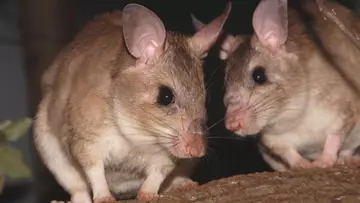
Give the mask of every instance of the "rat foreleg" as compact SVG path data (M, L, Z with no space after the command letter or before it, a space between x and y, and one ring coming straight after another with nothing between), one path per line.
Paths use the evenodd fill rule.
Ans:
M90 184L92 189L93 195L93 199L94 203L107 203L114 202L117 200L111 195L105 176L105 171L104 164L103 160L101 156L102 153L95 149L103 149L100 147L96 147L92 144L89 143L85 145L82 143L80 147L78 144L73 144L71 148L72 153L75 158L83 169Z
M161 168L153 167L149 168L148 170L147 177L143 183L137 195L137 199L139 200L146 201L155 200L159 198L158 192L162 184L168 175L170 174L173 167L168 167L166 166Z
M328 167L332 167L336 162L338 156L338 152L340 148L342 141L342 137L344 136L337 134L328 134L326 138L323 151L322 153L313 163L314 166L324 168Z
M308 168L312 167L312 166L311 162L302 157L293 146L285 145L283 145L283 140L274 139L275 136L267 135L262 137L262 142L261 144L266 148L268 152L268 156L273 156L278 157L282 162L283 160L284 164L288 166L287 168L289 169L302 168ZM265 159L271 167L275 170L276 170L277 166L271 166L274 164L271 160L269 163L267 159ZM290 135L285 135L288 136L292 136Z

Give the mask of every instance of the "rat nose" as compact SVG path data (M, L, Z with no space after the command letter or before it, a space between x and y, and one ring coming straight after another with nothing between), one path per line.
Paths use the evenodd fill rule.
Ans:
M195 133L193 134L189 134L184 144L184 152L190 157L201 157L205 155L206 148L205 144L204 135L202 134Z
M184 154L189 157L201 157L205 155L206 151L206 140L204 132L205 128L205 119L203 118L195 118L197 119L193 119L189 125L187 130L181 138L180 146Z
M228 111L226 115L225 125L228 130L232 131L236 131L240 129L243 129L245 126L244 117L245 119L245 112L237 110L233 111Z
M226 120L226 124L225 124L227 129L231 131L236 131L240 129L243 129L244 127L244 120L242 119L237 119L233 117L231 117Z

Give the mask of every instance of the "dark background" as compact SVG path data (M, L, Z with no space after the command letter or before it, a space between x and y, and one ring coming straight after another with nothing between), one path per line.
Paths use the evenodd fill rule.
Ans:
M108 0L19 0L16 6L18 17L16 23L19 30L19 45L22 49L23 67L27 84L18 84L24 85L27 97L27 115L34 116L40 98L39 79L44 69L48 67L61 48L74 38L75 34L89 21L96 15L122 8L129 3L139 3L154 11L161 19L168 30L189 34L194 34L195 31L191 23L190 12L203 22L208 23L222 12L227 1L221 0L182 0L178 1L164 0L144 0L140 1ZM210 139L211 152L202 161L194 175L194 179L202 183L221 178L239 174L258 172L269 170L268 166L263 162L255 147L255 139L237 138L225 130L223 122L217 122L224 117L224 109L222 100L223 94L223 62L217 59L216 45L206 61L204 69L206 76L205 80L210 85L208 97L209 121L209 126L218 123L212 130L209 136L224 137L220 139ZM34 179L23 183L9 184L0 198L0 203L15 202L30 202L49 203L52 199L65 200L69 198L65 192L58 186L52 177L38 159L29 137L30 149L26 157L31 157ZM224 28L225 32L235 34L252 33L251 21L253 12L259 0L232 0L233 9ZM356 7L352 0L342 1L342 3L351 8ZM23 198L31 194L36 197L31 200ZM6 4L6 0L0 0L0 6Z

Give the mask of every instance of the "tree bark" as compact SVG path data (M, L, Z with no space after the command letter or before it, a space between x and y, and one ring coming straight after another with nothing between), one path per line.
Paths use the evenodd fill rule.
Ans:
M322 169L307 169L288 172L267 172L244 175L240 175L228 178L212 181L197 188L186 191L171 191L158 200L150 202L157 203L182 203L186 202L207 203L214 203L218 202L225 203L235 202L248 203L287 203L291 202L314 203L327 203L331 202L342 203L353 203L360 202L360 173L359 168L355 168L339 167L340 168ZM120 202L135 203L140 203L140 201L132 200Z

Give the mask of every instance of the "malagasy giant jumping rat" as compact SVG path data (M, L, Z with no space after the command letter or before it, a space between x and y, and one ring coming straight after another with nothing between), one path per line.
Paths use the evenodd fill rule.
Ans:
M334 46L331 50L316 42L315 36L321 37L320 42L326 43L343 42L338 48L343 49L347 46L360 60L360 54L341 31L330 21L325 20L313 0L297 1L289 1L289 8L286 0L262 0L257 7L253 15L253 26L255 33L252 37L244 36L227 36L223 42L220 58L226 59L225 81L226 91L224 102L227 108L225 122L228 129L242 136L260 134L260 149L264 158L274 170L281 171L299 167L329 167L334 165L338 159L339 153L345 156L351 155L346 147L342 145L344 139L348 137L359 117L359 95L348 79L339 73L350 61L341 61L346 59L345 53L339 53ZM320 23L324 28L313 28L313 33L309 32L308 27L318 27ZM303 20L304 11L310 17L310 21ZM353 63L353 72L360 72L357 68ZM343 6L337 5L338 10L344 11ZM318 34L326 29L329 33ZM349 11L347 17L354 19Z
M160 189L173 188L194 184L189 178L192 172L196 158L202 157L206 152L206 135L204 127L206 121L205 102L205 90L203 78L203 64L202 57L216 41L231 10L230 2L223 13L192 36L166 31L162 22L155 13L138 4L128 4L123 10L103 15L87 25L71 44L62 51L44 75L43 79L44 95L36 115L35 132L35 141L36 147L44 162L60 184L71 196L72 203L91 203L90 190L93 195L93 201L97 203L116 201L112 193L123 195L136 191L138 199L147 200L157 198Z

